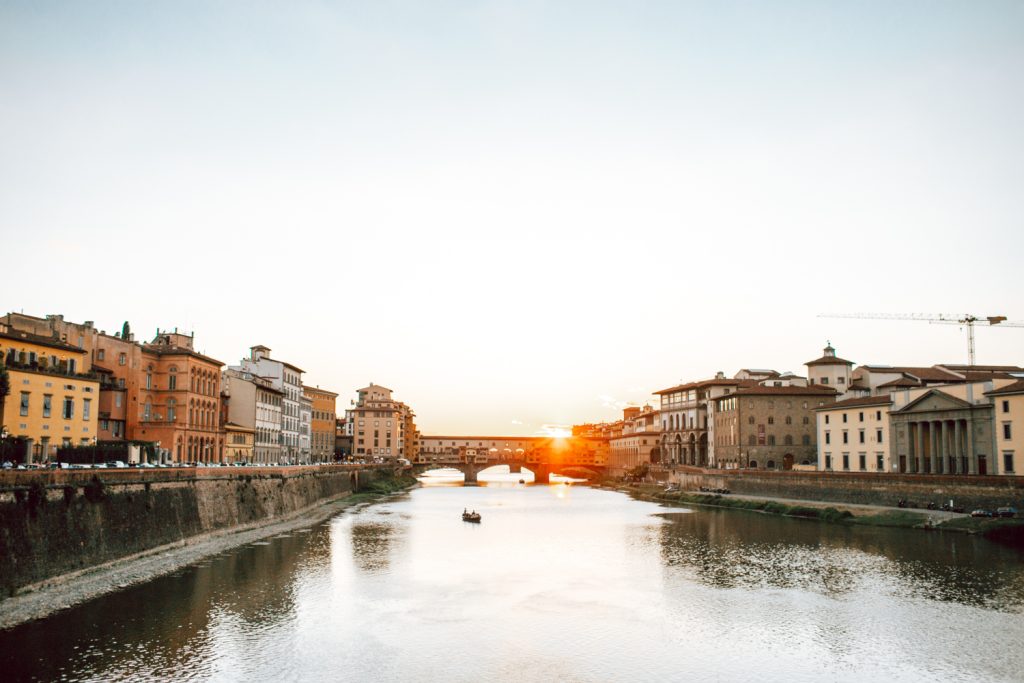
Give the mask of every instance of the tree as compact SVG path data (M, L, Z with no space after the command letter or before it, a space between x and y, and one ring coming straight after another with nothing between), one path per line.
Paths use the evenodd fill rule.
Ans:
M6 398L10 393L10 384L9 375L6 366L0 361L0 433L4 432L3 431L2 419L3 417Z
M130 332L130 326L128 321L125 321L122 328L122 332L121 337L126 340L129 338Z

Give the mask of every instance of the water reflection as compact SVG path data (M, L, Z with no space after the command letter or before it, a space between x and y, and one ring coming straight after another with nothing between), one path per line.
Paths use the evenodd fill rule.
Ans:
M0 633L0 670L5 680L373 680L516 681L701 680L857 681L862 680L1016 680L1024 657L1013 644L1024 641L1024 562L1020 552L970 537L885 529L851 528L735 511L671 509L586 487L497 485L481 487L427 487L340 515L324 525L247 546L174 574L91 602L42 621ZM482 512L482 525L461 522L464 506Z
M874 528L852 528L746 512L702 509L701 514L665 515L668 522L660 527L661 549L666 567L687 568L686 577L714 587L755 589L762 588L799 589L836 597L860 590L885 591L897 596L917 597L1014 612L1024 607L1024 574L1020 570L1021 552L966 535Z

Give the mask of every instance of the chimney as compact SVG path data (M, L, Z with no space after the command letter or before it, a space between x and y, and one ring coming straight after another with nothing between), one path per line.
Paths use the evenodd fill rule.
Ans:
M715 379L725 379L725 375L724 371L719 370L721 371L717 371L715 375Z

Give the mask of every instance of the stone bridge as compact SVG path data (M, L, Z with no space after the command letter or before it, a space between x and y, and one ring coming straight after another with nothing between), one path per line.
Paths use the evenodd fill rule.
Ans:
M557 474L591 479L603 473L604 468L584 465L553 465L549 463L528 463L524 461L489 461L485 463L443 463L423 465L417 465L416 469L420 472L439 468L456 469L463 473L467 484L474 484L478 482L478 474L482 471L496 466L507 465L511 474L521 473L524 468L534 473L534 483L541 484L550 484L550 474Z

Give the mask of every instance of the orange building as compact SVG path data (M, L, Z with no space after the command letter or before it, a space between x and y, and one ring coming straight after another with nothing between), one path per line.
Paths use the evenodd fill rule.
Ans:
M141 347L141 368L137 374L138 394L129 391L128 434L135 440L160 442L161 447L169 451L175 462L224 462L224 429L220 420L221 370L224 364L195 351L193 347L193 336L176 332L158 332L154 341Z
M336 437L336 401L338 394L315 387L303 385L303 395L312 401L311 432L311 462L316 463L333 461Z

